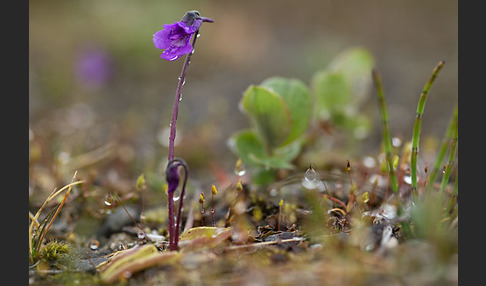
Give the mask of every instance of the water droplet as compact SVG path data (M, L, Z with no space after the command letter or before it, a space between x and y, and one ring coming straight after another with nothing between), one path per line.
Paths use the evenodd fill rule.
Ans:
M94 239L90 241L89 248L94 251L98 250L100 245L100 243L95 239Z
M389 204L386 204L382 205L382 214L384 218L389 220L394 219L397 215L397 210L395 206Z
M104 203L105 205L109 207L113 205L115 200L114 199L114 198L112 194L108 194L105 196Z
M411 174L410 172L406 172L404 175L403 180L405 183L410 185L412 183Z
M241 160L242 159L238 159L235 165L234 173L238 176L240 176L240 177L246 174L246 170L244 165Z
M362 161L363 165L368 168L372 168L376 166L376 160L374 158L370 156L367 156L362 159Z
M202 35L198 33L196 37L198 38Z
M176 195L174 195L173 200L175 202L179 200L180 198L180 196Z
M138 233L138 239L142 240L146 238L146 235L144 231L143 230L139 230Z
M276 188L272 188L271 190L270 188L270 196L274 197L278 195L278 190Z
M392 143L393 147L400 147L402 143L402 140L401 139L397 137L393 137L392 139Z
M314 189L318 188L319 190L323 190L324 186L322 182L322 181L319 180L317 172L311 167L309 167L304 174L304 178L302 180L302 186L307 189Z
M304 179L307 181L312 182L316 180L317 178L317 172L311 167L307 169L304 175Z

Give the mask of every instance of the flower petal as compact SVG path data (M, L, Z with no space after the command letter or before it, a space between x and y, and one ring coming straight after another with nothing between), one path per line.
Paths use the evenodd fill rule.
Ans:
M164 50L164 51L161 55L162 58L171 61L177 60L177 59L186 54L189 54L193 49L192 45L188 42L186 45L182 46L172 46Z
M165 49L169 47L170 45L170 41L168 37L169 33L169 30L163 30L156 32L153 36L153 42L156 48L161 49Z
M180 26L179 27L183 28L186 33L188 34L192 34L196 32L200 27L202 23L202 19L194 19L193 25L189 26L183 22L178 22L176 23Z

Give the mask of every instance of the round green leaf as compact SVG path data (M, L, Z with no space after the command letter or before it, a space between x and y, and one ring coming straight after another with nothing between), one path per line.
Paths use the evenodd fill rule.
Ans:
M262 86L250 86L244 94L241 103L242 108L250 117L264 143L269 153L272 149L283 144L288 137L291 131L291 115L286 103L278 94Z
M287 79L279 77L272 77L263 81L261 85L277 93L286 103L290 111L292 123L290 134L283 145L289 144L304 134L308 127L311 119L312 105L312 99L309 91L306 85L298 79Z
M341 72L351 84L353 99L351 103L354 107L358 107L369 93L370 88L372 84L372 75L371 77L372 70L375 64L373 55L366 49L361 47L353 47L343 51L332 60L328 67L328 71Z
M317 116L321 118L329 119L335 114L343 113L348 104L351 99L351 87L345 76L340 72L332 72L325 70L315 74L312 80L312 87L316 96L317 108Z
M252 130L243 130L233 135L230 139L230 147L241 159L245 165L252 166L259 166L261 161L257 159L267 156L266 154L264 146L260 139L258 138Z

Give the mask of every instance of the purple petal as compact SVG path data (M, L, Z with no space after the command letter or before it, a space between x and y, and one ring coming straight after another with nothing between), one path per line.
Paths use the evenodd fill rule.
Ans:
M202 20L200 19L194 19L194 21L192 25L190 26L187 25L183 22L177 22L177 23L180 27L184 29L184 31L188 34L192 34L196 32L200 27L202 23Z
M172 46L166 49L161 55L162 58L171 61L177 60L177 59L186 54L189 54L193 49L192 45L188 42L186 45L182 46Z
M156 32L153 36L153 42L156 48L161 49L165 49L169 47L170 45L170 41L168 37L169 35L169 30L163 30Z

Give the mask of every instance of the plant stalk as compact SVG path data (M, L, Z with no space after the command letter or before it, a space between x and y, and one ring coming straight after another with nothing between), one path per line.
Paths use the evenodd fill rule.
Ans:
M170 126L169 147L168 156L168 162L172 161L174 158L174 145L176 133L176 123L178 115L179 104L181 100L182 92L182 88L184 84L187 70L188 66L190 62L190 59L193 53L196 41L198 37L199 30L194 33L192 43L193 51L187 55L180 75L173 108L173 112L171 121Z
M440 61L433 71L431 76L425 86L420 96L413 130L412 146L411 155L411 177L412 195L416 201L417 195L417 160L421 127L422 119L426 101L429 92L432 85L436 78L438 73L442 68L445 63L444 61Z
M376 69L372 72L379 99L381 116L383 125L383 139L386 155L391 183L391 187L394 193L398 195L398 183L396 175L394 171L393 165L392 154L392 141L390 133L389 119L386 104L384 97L384 92L380 74ZM398 198L398 202L401 203L399 196Z
M457 112L457 108L456 108L454 116L454 118L452 126L452 136L450 146L450 150L449 157L444 174L442 178L441 187L441 191L444 192L449 180L450 175L452 170L457 149L458 137L458 124Z
M429 193L430 189L432 189L436 179L438 172L441 167L445 154L449 145L450 145L450 141L453 136L454 131L457 123L458 109L457 103L454 109L453 114L449 122L447 131L441 143L440 149L439 149L436 160L429 174L427 181L427 186L426 193Z
M180 166L183 166L184 170L185 170L184 179L181 192L179 205L176 223L176 226L174 236L175 242L174 240L175 246L176 251L178 248L179 235L181 222L181 214L183 206L183 201L185 193L185 189L188 176L188 169L187 165L184 161L176 159L180 162Z

